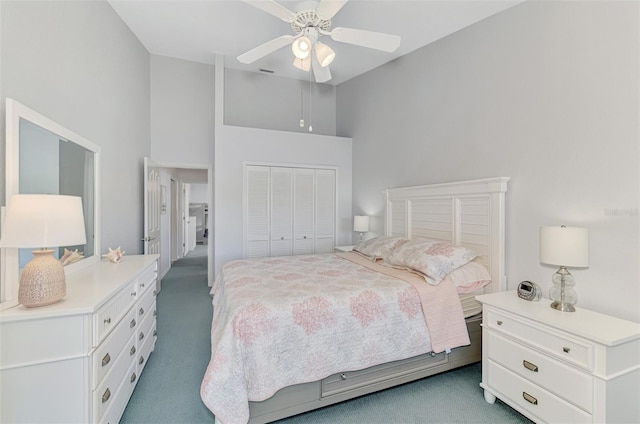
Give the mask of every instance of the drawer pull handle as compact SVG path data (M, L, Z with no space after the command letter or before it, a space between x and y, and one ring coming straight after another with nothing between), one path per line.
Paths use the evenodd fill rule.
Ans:
M111 359L109 354L108 353L103 357L102 362L102 367L103 367L109 364Z
M523 360L523 366L527 369L533 372L538 372L538 366L526 360Z
M156 296L157 293L156 290L153 290L153 296Z
M141 283L141 287L144 288L145 287L145 283Z
M136 323L135 319L131 319L133 320L130 323L130 328L131 328L135 327Z
M111 395L111 393L109 388L107 388L102 397L102 403L104 403L108 401Z
M130 379L130 383L136 382L135 381L137 378L137 376L135 372L131 375Z
M133 356L135 354L136 350L135 346L131 346L133 347L130 350L130 356Z
M139 340L143 340L144 336L144 334L142 331L139 335Z
M156 317L157 316L157 312L155 309L153 312L153 316Z
M111 319L110 317L108 318L103 320L103 321L105 324L109 324L111 323Z
M139 310L139 315L143 315L144 313L144 309L141 307Z
M135 291L130 294L132 295L130 296L135 297L137 293Z
M153 336L157 336L157 330L154 330L153 335Z
M500 327L503 323L503 321L499 320L497 322L498 327L499 325Z
M563 351L564 353L568 353L570 352L570 348L568 347L563 347Z
M141 356L139 359L139 365L142 365L144 362L144 358Z
M536 398L525 392L523 392L523 398L528 402L534 405L536 405L538 404L538 400Z
M344 373L343 372L340 376L341 380L347 380L347 375Z

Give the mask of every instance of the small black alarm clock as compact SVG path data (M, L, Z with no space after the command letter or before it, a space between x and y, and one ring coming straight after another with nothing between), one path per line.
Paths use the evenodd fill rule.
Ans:
M534 282L528 281L523 281L518 284L517 293L520 298L531 301L536 301L540 300L541 296L541 291L539 287Z

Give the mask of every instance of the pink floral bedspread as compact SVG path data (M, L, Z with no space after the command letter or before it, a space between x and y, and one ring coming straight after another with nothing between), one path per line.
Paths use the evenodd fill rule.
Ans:
M223 267L211 290L214 310L211 335L212 356L201 385L201 398L214 415L218 424L248 423L249 418L248 401L263 401L283 387L318 380L338 372L363 369L375 365L423 354L432 350L430 333L442 336L440 350L469 344L469 340L455 288L436 288L425 283L423 279L405 271L400 272L408 277L408 282L390 275L399 271L370 262L353 253L239 260L230 262ZM422 307L428 303L435 309L440 305L452 304L452 292L458 307L448 308L443 319L441 310L435 311L433 320L440 328L428 327L429 313ZM451 338L446 322L454 323L455 333Z

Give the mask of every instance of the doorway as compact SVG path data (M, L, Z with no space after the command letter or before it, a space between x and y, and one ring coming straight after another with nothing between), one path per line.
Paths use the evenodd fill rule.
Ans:
M209 286L213 281L213 260L214 256L213 229L213 216L208 212L214 210L210 206L212 202L213 175L211 166L155 163L159 170L161 190L164 194L161 206L160 225L160 246L159 275L160 279L171 269L171 265L177 260L189 255L190 253L195 254L194 243L198 246L198 256L206 252L207 258L207 277ZM190 198L196 193L197 205L192 205ZM206 220L204 215L206 211Z

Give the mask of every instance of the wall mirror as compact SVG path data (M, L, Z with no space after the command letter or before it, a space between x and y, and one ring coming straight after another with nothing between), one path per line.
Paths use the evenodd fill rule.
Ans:
M57 257L62 257L66 248L83 254L82 259L65 266L65 272L72 272L76 269L100 260L99 178L100 148L91 142L20 103L11 99L6 100L6 206L13 194L61 194L78 196L82 198L87 244L79 246L46 246L58 250ZM18 249L2 248L2 286L0 292L2 302L9 301L17 298L19 277L22 269L32 256L31 249Z

